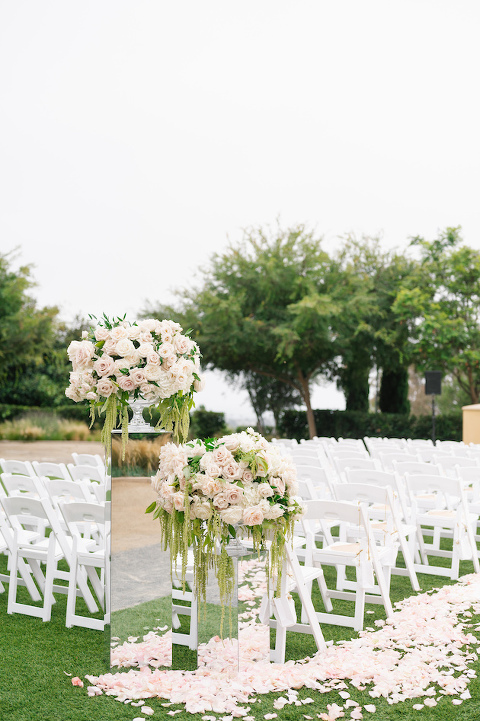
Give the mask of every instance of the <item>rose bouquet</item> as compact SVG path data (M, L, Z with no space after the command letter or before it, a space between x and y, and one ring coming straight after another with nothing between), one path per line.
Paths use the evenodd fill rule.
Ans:
M102 439L106 448L110 447L111 430L121 424L122 429L123 448L127 437L129 400L142 398L158 408L160 415L158 426L168 431L173 431L175 440L185 440L188 434L189 422L189 412L193 405L193 393L202 389L200 374L200 353L197 344L184 333L178 323L168 320L148 319L130 323L124 317L110 320L105 314L99 321L93 316L89 317L97 323L82 334L82 340L70 343L67 352L73 367L70 377L70 384L64 394L75 402L90 400L92 423L96 413L105 413L105 420L102 432Z
M182 560L182 579L185 579L188 548L193 548L195 559L195 587L198 597L205 599L208 569L214 567L219 584L222 607L233 591L233 564L225 548L240 528L243 535L252 538L255 551L267 548L266 540L270 541L268 559L269 578L276 577L279 585L286 539L292 536L294 523L302 514L303 510L300 499L296 497L297 488L296 471L293 464L280 455L280 451L252 429L243 432L225 436L219 439L195 440L180 446L171 443L161 447L159 470L151 480L158 497L147 509L160 521L165 549L170 548L172 569L179 556Z

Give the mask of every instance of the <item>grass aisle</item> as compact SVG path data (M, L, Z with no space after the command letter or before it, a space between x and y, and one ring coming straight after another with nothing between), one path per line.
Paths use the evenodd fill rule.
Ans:
M7 615L7 592L0 595L0 721L132 721L136 718L171 719L170 710L180 710L173 718L199 721L205 714L187 714L182 705L162 706L164 699L147 699L146 704L155 710L152 718L141 714L140 709L123 704L108 696L88 697L86 689L72 687L71 676L99 675L106 672L106 649L103 634L85 628L65 629L65 596L57 595L50 622L45 624L39 619L18 614ZM382 698L371 699L367 688L362 692L347 684L351 698L362 705L375 704L377 713L363 712L363 718L393 721L416 719L453 719L461 721L477 721L480 717L480 681L476 678L468 685L472 698L457 706L452 705L452 697L442 697L436 707L413 710L414 703L423 703L424 698L390 705ZM275 712L273 701L287 692L261 695L256 702L243 704L251 707L249 714L259 721L267 714L278 713L278 719L299 720L327 712L327 704L346 704L338 690L325 694L302 687L298 692L298 701L313 698L314 703L287 706ZM158 624L160 606L154 602L137 607L132 612L121 612L121 622L130 633L141 636ZM312 638L289 633L287 658L300 659L314 652ZM407 579L395 575L392 580L392 601L398 601L413 594ZM323 626L325 638L337 640L357 637L349 628ZM419 579L423 591L449 584L447 579L423 575ZM374 620L384 618L381 606L369 605L367 609L375 612L366 616L366 626L373 626ZM462 562L461 574L472 573L472 563ZM5 557L0 560L0 572L6 572ZM350 719L353 708L345 709L345 719ZM480 664L477 660L469 666L478 672ZM480 623L480 617L465 619L474 624ZM228 716L206 712L210 715L220 719ZM473 626L468 631L478 632Z

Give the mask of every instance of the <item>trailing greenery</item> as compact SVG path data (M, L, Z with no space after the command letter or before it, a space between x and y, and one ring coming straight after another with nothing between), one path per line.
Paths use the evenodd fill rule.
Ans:
M352 411L314 410L318 437L362 438L366 436L378 437L431 438L432 434L432 419L431 415L418 417L398 414L376 413L364 413ZM286 410L281 417L278 430L280 437L302 439L307 439L309 435L304 412L297 410ZM439 415L435 421L435 432L437 440L462 440L462 417L460 413Z

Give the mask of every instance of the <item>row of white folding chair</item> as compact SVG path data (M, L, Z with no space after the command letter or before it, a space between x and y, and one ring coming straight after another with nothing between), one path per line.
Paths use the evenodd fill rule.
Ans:
M88 464L80 465L73 464L55 463L47 462L8 460L0 459L0 465L3 473L7 473L41 477L57 478L62 478L66 480L81 480L86 479L100 483L105 483L105 475L103 469L97 465L93 466Z
M475 533L479 515L469 509L462 480L443 476L430 475L432 476L406 474L405 478L412 506L412 517L416 520L418 531L417 535L422 563L416 565L417 572L446 576L454 579L458 578L460 560L473 560L474 572L479 573L480 569ZM451 569L429 566L428 555L451 559ZM452 551L441 548L441 538L452 538ZM432 537L431 542L425 542L424 536Z
M100 484L90 484L81 480L76 481L61 479L50 479L47 477L31 477L1 473L0 494L2 494L2 485L5 490L7 496L17 496L25 494L34 498L39 498L47 496L52 500L54 507L58 507L58 500L71 501L75 501L100 502L97 496L94 492L96 486L100 486Z
M419 464L407 463L395 465L395 474L391 475L364 471L348 471L346 475L348 481L359 481L377 484L383 484L387 482L393 487L398 495L404 517L408 524L417 526L418 530L417 537L421 546L421 525L417 517L417 510L419 503L424 509L433 513L437 511L450 511L447 515L443 514L437 518L437 522L431 524L435 527L432 550L440 550L440 539L446 537L452 537L453 519L452 511L459 509L460 515L464 504L468 513L479 513L480 505L470 509L464 491L465 481L453 479L441 473L441 469L430 464ZM425 488L424 492L412 493L412 487L421 488L422 483ZM470 515L470 525L475 532L476 520ZM462 537L462 543L464 547L471 542ZM423 557L424 565L428 565L428 560L424 551ZM447 519L443 531L441 519ZM442 489L446 489L446 497L442 498ZM454 574L458 574L458 568L450 571ZM455 565L459 559L455 556ZM441 571L439 575L448 575ZM478 562L475 556L474 565ZM431 572L436 574L435 567ZM470 554L471 550L463 553ZM476 489L480 486L477 482Z
M0 497L0 505L5 513L1 515L2 533L8 545L7 551L10 557L10 568L7 613L17 612L39 617L44 621L50 620L52 605L55 601L53 593L68 593L70 586L54 584L56 578L70 583L73 557L73 541L62 528L56 513L47 498L35 499L24 495L20 497ZM23 583L33 575L43 596L43 606L39 607L17 601L18 572ZM88 586L86 572L82 569L76 576L74 593L83 597L91 614L98 612L98 606ZM27 529L25 519L30 519L30 525L34 525L36 519L40 519L52 530L48 537L39 533L33 534ZM92 547L92 538L86 538L82 545L81 552L87 552ZM60 571L58 567L59 560L65 560L71 572ZM103 519L105 510L98 506L91 505L94 513L100 511ZM33 600L40 600L35 596L30 592ZM42 570L41 564L45 564L45 574Z

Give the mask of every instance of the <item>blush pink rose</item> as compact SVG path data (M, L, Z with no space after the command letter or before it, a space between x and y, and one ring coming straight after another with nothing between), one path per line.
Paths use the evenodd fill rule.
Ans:
M136 369L132 369L130 373L130 376L133 380L136 386L140 386L146 382L146 375L143 369L137 368Z
M242 480L248 483L253 482L253 478L254 479L252 471L250 469L246 469L245 471L244 469L242 476Z
M97 384L97 390L98 394L104 397L109 397L112 393L116 391L116 386L109 379L105 378L101 378Z
M257 506L251 506L244 509L243 514L243 522L247 525L251 526L255 525L259 525L263 522L264 518L264 514L262 510Z
M185 336L181 334L177 334L174 338L173 342L176 352L182 355L188 352L193 347L193 343L190 339Z
M146 363L151 366L154 365L160 365L160 356L154 351L153 351L146 356Z
M243 497L243 489L237 486L231 486L226 488L224 492L227 499L230 504L235 505L240 503Z
M118 378L118 384L120 388L124 391L132 392L136 388L136 384L134 380L131 375L125 376L127 375L123 375Z
M223 467L223 476L227 479L232 480L241 478L243 473L239 465L233 460L226 463Z
M278 477L274 477L270 479L271 484L275 487L279 495L283 496L285 493L285 483L283 479Z
M212 451L212 457L213 461L221 466L225 465L229 461L233 460L233 457L230 451L223 445L222 445Z
M100 358L94 362L93 367L99 376L106 376L110 375L114 372L115 368L115 362L112 357L104 353Z
M177 491L179 492L174 493L172 497L173 502L174 506L177 511L183 511L185 507L185 496L183 492L181 491Z

